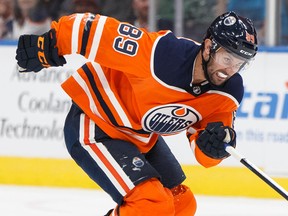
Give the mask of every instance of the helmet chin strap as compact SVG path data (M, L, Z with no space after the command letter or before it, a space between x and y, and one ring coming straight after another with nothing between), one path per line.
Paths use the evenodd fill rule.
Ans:
M207 67L208 63L210 60L210 54L209 57L208 61L205 61L204 56L203 58L203 54L201 55L202 59L202 70L203 68L205 78L207 79L210 84L211 81L208 75Z
M207 67L209 62L211 58L210 54L209 53L209 57L208 61L205 60L203 56L203 52L201 55L202 59L202 68L204 72L204 75L206 79L209 83L210 85L215 86L212 82L208 74Z

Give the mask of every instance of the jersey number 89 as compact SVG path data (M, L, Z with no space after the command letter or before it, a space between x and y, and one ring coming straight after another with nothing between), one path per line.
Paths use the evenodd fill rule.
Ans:
M137 40L141 38L143 32L137 28L131 25L122 23L122 24L119 25L118 30L119 36L114 39L114 41L113 46L116 51L130 56L134 56L136 55L138 50L138 45L139 47Z

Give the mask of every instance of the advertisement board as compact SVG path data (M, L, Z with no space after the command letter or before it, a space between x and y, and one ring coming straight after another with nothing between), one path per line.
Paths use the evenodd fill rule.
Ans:
M0 46L1 68L1 75L0 84L1 88L0 95L1 100L0 125L0 155L5 156L38 157L52 157L59 158L68 157L64 144L63 131L63 127L66 115L69 110L71 103L70 99L61 88L61 84L73 73L74 64L76 68L81 65L81 60L74 59L70 61L73 65L69 64L65 67L45 69L39 73L19 73L16 67L15 52L17 46Z
M237 120L235 125L237 132L239 145L248 157L257 159L258 164L262 166L267 172L275 174L288 173L288 159L287 155L288 147L288 84L287 61L288 53L263 53L258 55L252 67L243 74L245 90L244 98L237 113Z

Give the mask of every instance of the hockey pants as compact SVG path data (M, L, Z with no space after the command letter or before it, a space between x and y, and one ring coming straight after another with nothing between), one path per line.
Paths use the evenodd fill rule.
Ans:
M160 137L154 146L149 152L144 154L139 151L136 146L129 142L121 140L112 139L97 126L83 111L73 104L67 116L64 129L65 141L68 151L77 164L87 173L89 177L99 185L103 190L107 192L118 205L114 212L124 216L142 216L147 215L167 216L171 215L184 216L194 215L196 207L196 203L193 195L189 188L180 185L185 180L185 176L180 165L170 150L163 138Z

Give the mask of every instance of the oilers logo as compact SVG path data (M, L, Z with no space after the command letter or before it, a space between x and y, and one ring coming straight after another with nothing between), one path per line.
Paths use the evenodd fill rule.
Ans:
M146 113L142 119L142 125L145 131L154 132L160 134L169 134L181 132L193 124L201 119L201 115L197 111L191 107L181 104L170 104L172 105L167 105L155 107L146 112Z
M132 162L134 166L140 168L138 167L143 167L144 165L144 161L142 160L138 157L134 157L132 161Z

